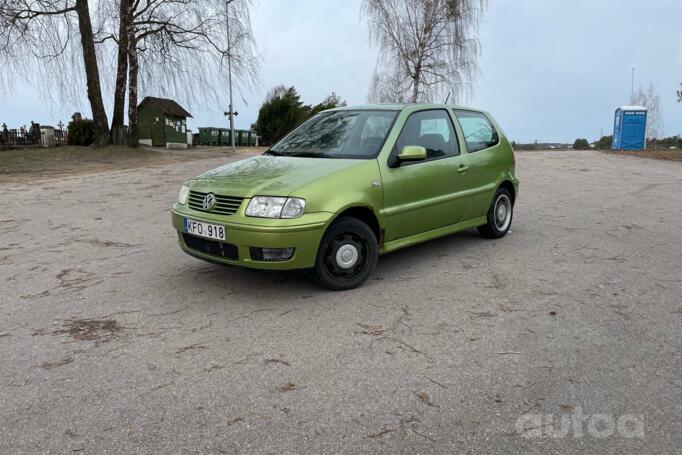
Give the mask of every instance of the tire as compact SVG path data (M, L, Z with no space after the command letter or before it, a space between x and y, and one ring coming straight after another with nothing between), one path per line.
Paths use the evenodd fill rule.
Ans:
M498 188L493 199L487 215L487 224L478 227L479 233L485 237L495 239L505 236L510 229L513 217L513 200L509 191L504 188Z
M317 281L323 286L331 290L338 291L356 288L366 281L375 269L378 259L378 241L372 229L365 223L355 218L349 217L341 217L328 228L323 237L318 250L314 271Z

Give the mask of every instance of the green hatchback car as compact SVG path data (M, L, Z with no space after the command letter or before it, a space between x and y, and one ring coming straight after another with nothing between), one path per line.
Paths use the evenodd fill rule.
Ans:
M474 227L485 237L498 238L504 236L510 228L518 187L513 150L498 124L486 112L446 105L424 105L412 104L345 107L322 112L300 126L263 154L217 168L191 179L184 184L171 211L173 227L178 231L180 247L187 253L203 260L258 269L283 270L312 268L320 284L334 290L344 290L359 286L371 275L381 254Z

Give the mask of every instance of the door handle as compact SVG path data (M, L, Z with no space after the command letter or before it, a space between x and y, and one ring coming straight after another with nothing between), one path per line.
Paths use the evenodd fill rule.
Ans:
M469 167L464 165L460 165L457 170L457 173L462 174L466 173L469 169Z

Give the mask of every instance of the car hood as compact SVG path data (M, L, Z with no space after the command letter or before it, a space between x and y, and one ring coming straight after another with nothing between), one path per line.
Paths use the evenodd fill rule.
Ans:
M223 195L246 197L258 195L287 196L297 189L324 177L362 164L365 160L271 156L261 155L224 165L191 179L188 183L193 191L210 192Z

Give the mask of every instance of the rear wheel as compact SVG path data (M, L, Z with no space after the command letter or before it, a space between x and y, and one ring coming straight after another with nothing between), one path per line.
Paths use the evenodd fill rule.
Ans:
M510 228L513 216L513 204L510 192L504 188L499 188L494 197L488 212L486 224L478 227L480 234L489 238L500 238L507 234Z
M318 252L315 267L315 276L319 283L332 290L345 290L354 288L362 284L372 274L378 259L378 243L375 235L371 228L360 220L350 217L342 217L337 220L329 227L322 240Z

